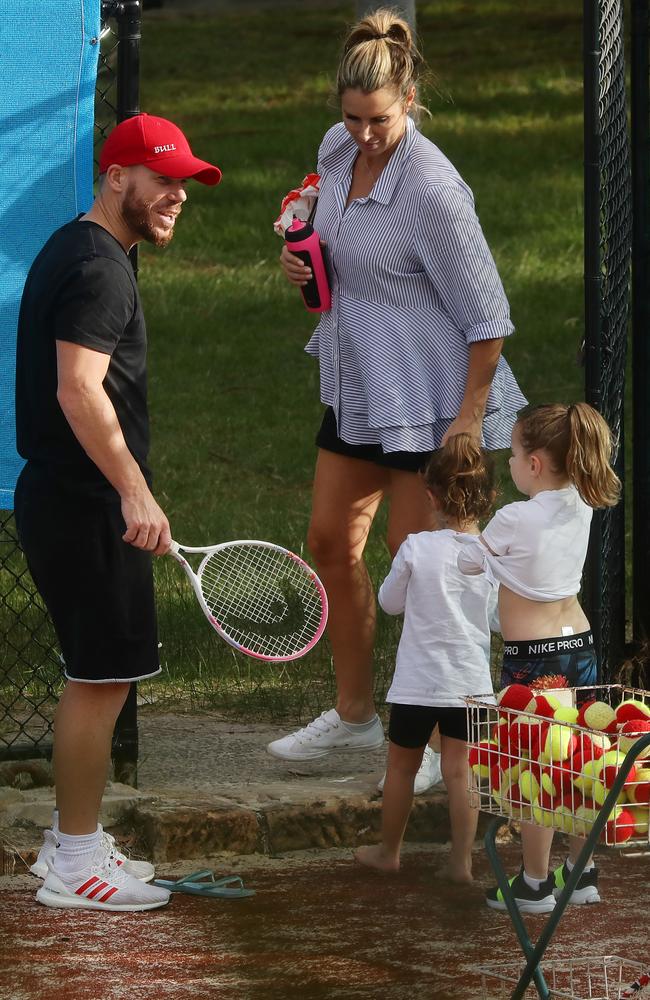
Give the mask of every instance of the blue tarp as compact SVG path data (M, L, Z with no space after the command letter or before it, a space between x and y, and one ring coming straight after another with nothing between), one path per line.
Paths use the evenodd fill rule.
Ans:
M99 46L100 0L5 0L0 6L0 171L3 197L0 206L0 509L12 509L15 484L22 462L15 449L14 390L16 325L23 284L33 259L54 230L91 206L92 198L94 104Z

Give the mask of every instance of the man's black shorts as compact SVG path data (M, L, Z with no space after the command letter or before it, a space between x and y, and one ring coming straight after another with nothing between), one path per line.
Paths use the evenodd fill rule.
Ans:
M67 679L85 682L104 683L140 680L160 673L151 555L122 541L125 526L119 504L81 497L51 488L23 469L15 491L15 515L19 538L31 575L49 611L59 640Z

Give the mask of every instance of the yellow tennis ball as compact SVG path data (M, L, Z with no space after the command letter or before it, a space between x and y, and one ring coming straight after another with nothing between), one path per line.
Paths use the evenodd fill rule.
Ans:
M569 706L561 706L555 710L553 718L558 722L564 722L574 724L577 722L579 711L577 708Z
M581 772L573 781L574 786L587 798L591 797L593 786L595 781L599 780L600 770L600 760L589 760L584 762Z
M540 759L547 763L562 761L568 759L572 754L577 744L577 737L568 726L564 726L556 724L551 724L546 735L543 751L540 755Z
M519 786L522 798L531 803L539 797L540 785L536 776L529 768L521 772L519 778Z

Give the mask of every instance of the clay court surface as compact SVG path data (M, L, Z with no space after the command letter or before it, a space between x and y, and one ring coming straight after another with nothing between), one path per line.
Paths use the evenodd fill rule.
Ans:
M34 903L35 878L21 875L0 879L0 1000L120 1000L236 998L240 1000L376 1000L448 1000L504 997L498 984L485 995L476 968L480 963L518 959L519 947L507 915L494 914L482 904L482 890L492 882L481 844L476 849L476 885L462 890L437 881L435 871L444 858L445 846L410 847L400 876L384 877L353 865L348 850L309 851L277 859L222 858L163 867L160 876L176 877L206 865L221 874L239 873L258 895L246 900L220 900L174 895L168 908L143 914L112 914L52 910ZM618 954L630 959L650 961L650 921L648 905L649 857L624 857L611 850L600 854L602 905L567 909L552 947L554 956ZM518 864L518 847L514 843L502 850L509 870ZM535 938L544 918L528 918L529 933Z

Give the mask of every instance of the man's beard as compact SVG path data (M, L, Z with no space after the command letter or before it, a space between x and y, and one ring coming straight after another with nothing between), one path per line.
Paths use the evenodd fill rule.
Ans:
M173 238L174 231L173 227L168 230L157 229L152 222L151 213L152 205L146 201L136 198L134 185L127 189L122 206L122 214L131 231L137 234L145 240L160 248L166 247Z

